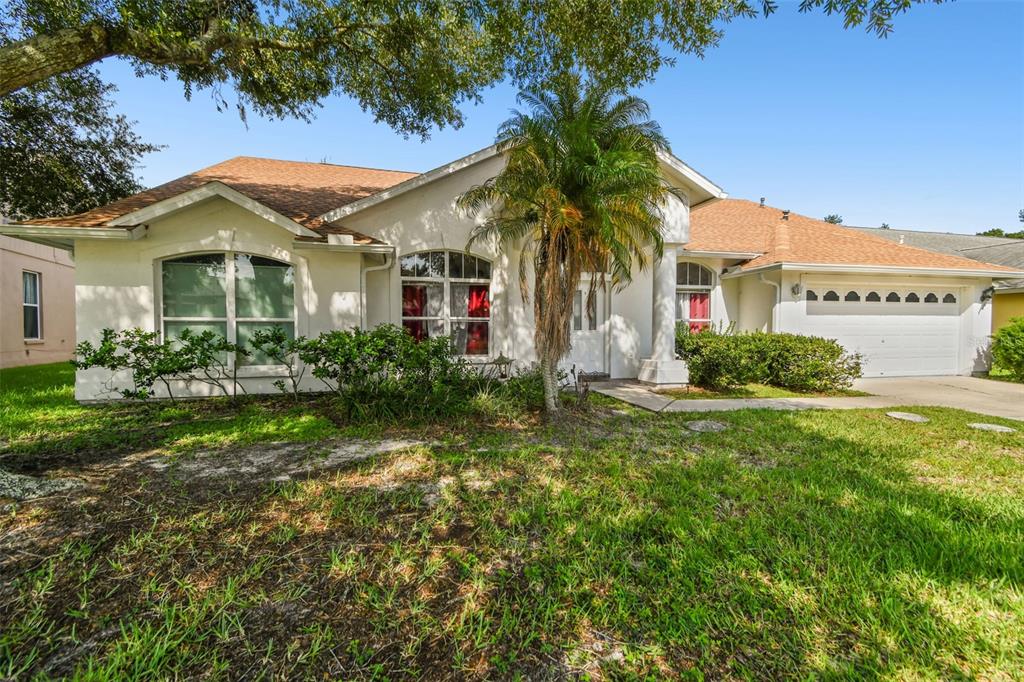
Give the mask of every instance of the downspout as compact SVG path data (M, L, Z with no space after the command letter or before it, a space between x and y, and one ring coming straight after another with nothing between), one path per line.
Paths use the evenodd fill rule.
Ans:
M765 279L765 273L763 272L759 274L759 281L764 284L770 285L774 287L776 291L776 302L773 308L770 332L774 333L778 331L778 316L781 305L781 285L770 280Z
M384 263L378 266L362 267L360 275L360 296L361 318L361 328L365 330L367 327L367 277L368 273L392 268L394 262L393 253L386 253L384 256ZM391 312L390 279L388 279L387 298L388 313L387 320L391 323Z

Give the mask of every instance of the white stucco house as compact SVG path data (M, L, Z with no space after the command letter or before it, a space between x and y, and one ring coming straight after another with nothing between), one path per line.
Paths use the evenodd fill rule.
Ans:
M74 250L78 340L97 340L102 329L139 327L173 336L184 327L216 330L241 343L260 326L278 325L295 335L314 336L324 331L392 322L416 336L450 335L469 360L484 362L503 356L523 365L534 361L532 307L523 301L517 279L518 256L482 243L465 252L474 221L454 206L457 195L499 172L504 158L490 147L423 174L240 156L87 213L0 226L0 232ZM681 191L664 209L665 256L651 268L637 272L628 288L599 295L595 309L587 310L580 291L572 324L572 352L566 364L615 378L638 378L654 383L681 383L686 377L685 364L673 356L676 323L731 325L740 330L784 331L831 337L864 355L867 376L965 374L985 368L991 310L988 293L995 279L1024 277L1013 269L905 246L753 202L727 199L723 189L667 153L661 158L665 181ZM250 392L269 391L282 370L255 358L238 371ZM102 398L106 377L100 369L77 373L76 396L83 400Z

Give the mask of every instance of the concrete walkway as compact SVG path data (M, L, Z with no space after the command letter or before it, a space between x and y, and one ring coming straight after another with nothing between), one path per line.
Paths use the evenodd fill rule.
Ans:
M768 409L783 410L883 408L905 405L933 405L951 407L989 415L1024 420L1024 385L959 376L948 377L862 379L853 385L855 389L874 394L866 397L815 397L755 399L677 399L655 392L645 385L635 381L615 381L593 385L593 390L641 408L656 412L709 412L745 409Z

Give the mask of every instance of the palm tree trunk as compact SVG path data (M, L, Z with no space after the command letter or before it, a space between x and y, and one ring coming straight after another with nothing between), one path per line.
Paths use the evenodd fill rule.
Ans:
M557 372L558 363L557 358L553 358L545 351L542 355L540 363L540 368L544 390L545 413L549 419L556 417L560 414L561 410Z

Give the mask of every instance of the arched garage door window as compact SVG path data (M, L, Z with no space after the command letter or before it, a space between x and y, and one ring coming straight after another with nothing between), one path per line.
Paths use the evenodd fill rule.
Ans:
M231 341L244 346L257 330L281 327L289 338L295 338L294 269L289 263L250 254L229 252L200 254L164 260L161 265L162 305L162 320L164 339L175 339L187 327L198 333L209 330ZM240 365L271 365L273 361L259 353L240 359Z
M710 294L714 284L714 273L708 268L693 262L679 262L677 267L676 314L677 320L686 323L691 331L698 331L711 325Z
M457 352L468 356L485 356L489 354L490 338L490 293L491 263L487 260L457 251L445 251L437 250L402 256L400 263L402 282L402 325L418 340L430 337L451 336Z

